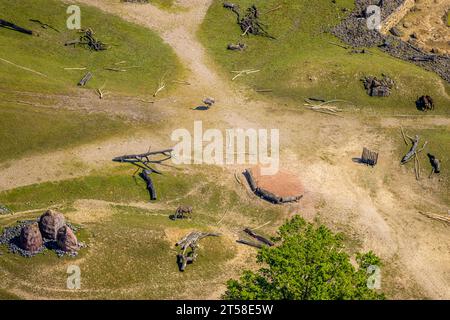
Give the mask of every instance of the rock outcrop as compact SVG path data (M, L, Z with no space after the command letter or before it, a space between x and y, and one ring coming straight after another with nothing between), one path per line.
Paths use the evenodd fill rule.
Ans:
M41 217L39 222L39 226L42 236L48 239L56 240L57 236L58 230L66 224L64 216L60 213L52 210L47 210Z
M66 252L74 252L78 251L79 247L77 238L71 228L67 226L63 226L58 230L57 237L57 241L58 247L62 250Z
M20 236L20 246L22 249L33 253L38 251L43 245L43 241L41 233L39 228L38 223L32 223L27 225L26 225L22 228Z

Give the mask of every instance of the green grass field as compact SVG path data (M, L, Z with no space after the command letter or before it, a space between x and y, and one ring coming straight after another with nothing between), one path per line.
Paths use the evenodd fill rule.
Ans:
M45 109L28 106L0 102L0 162L42 152L54 151L67 146L75 146L84 143L90 142L117 134L127 126L122 120L111 118L105 115L90 115L79 113L73 111Z
M72 204L78 199L94 199L110 201L105 213L100 218L98 209L93 208L88 221L83 223L79 238L90 246L82 250L77 258L59 258L53 253L48 251L31 259L27 259L6 252L6 248L0 246L3 255L0 261L0 277L4 290L11 287L37 295L54 298L86 298L165 299L204 295L204 285L213 286L224 284L225 279L219 278L225 271L226 262L231 260L236 254L232 241L226 237L202 239L198 261L181 274L177 269L174 242L191 230L213 230L220 220L222 226L232 227L261 224L280 219L282 212L281 207L273 207L260 200L253 200L240 196L231 188L218 185L214 176L215 168L208 177L200 173L185 174L169 170L164 176L153 176L160 198L155 204L155 209L138 207L134 203L148 203L148 194L142 181L135 183L131 176L132 170L117 168L108 175L101 175L58 182L37 184L0 193L0 201L15 210L27 210L58 205L69 220L81 214ZM67 264L78 264L82 271L82 290L78 292L65 291ZM172 221L168 218L179 204L189 204L195 207L193 219ZM42 212L17 213L0 218L0 228L14 224L17 219L37 218ZM33 274L41 274L37 279Z
M135 169L125 166L120 166L105 173L100 172L96 175L57 182L49 182L36 184L5 191L0 193L0 202L14 211L23 211L49 207L57 205L61 207L70 208L76 199L90 199L108 201L116 203L147 202L149 198L144 182L139 178L133 179L132 175ZM256 224L262 221L275 220L281 216L281 208L268 206L264 202L260 202L261 206L255 206L254 203L243 200L234 189L220 187L214 182L214 178L208 178L204 174L198 173L188 175L174 171L169 171L163 175L153 175L153 180L157 188L159 202L170 204L168 211L162 211L165 215L170 216L179 204L195 206L196 210L196 217L206 224L213 224L220 220L224 213L224 207L231 212L239 213L243 218ZM209 174L213 176L216 169L210 167Z
M81 28L93 28L97 38L110 46L109 50L97 52L82 47L64 46L65 42L79 38L79 33L75 30L67 30L66 20L69 16L66 12L68 5L55 0L42 0L18 1L11 5L10 1L0 0L0 11L3 19L37 32L40 36L30 36L0 27L0 58L4 59L21 66L32 69L46 75L46 77L21 69L0 60L0 90L15 90L48 93L73 91L81 78L89 69L93 74L93 78L85 88L90 89L103 87L108 91L115 93L147 95L152 95L162 77L168 82L178 77L183 70L173 52L154 32L125 21L115 16L106 14L94 8L81 5ZM55 27L59 33L51 29L44 29L29 19L37 19ZM120 68L131 67L124 72L105 71L105 67ZM87 70L64 70L64 68L82 68Z
M344 17L343 8L352 9L353 0L337 0L335 5L332 1L318 1L313 4L309 1L239 0L234 2L243 10L255 3L260 9L262 22L268 26L267 30L276 40L254 36L241 37L242 32L236 22L236 15L222 7L222 1L215 1L210 8L199 32L199 37L222 70L225 77L233 78L232 70L256 69L260 72L238 78L236 82L245 84L255 89L273 89L272 93L263 94L303 104L304 99L310 97L320 97L326 99L344 99L363 109L369 109L372 113L407 114L419 114L414 103L419 95L430 94L436 101L437 107L436 114L450 114L450 100L443 96L443 85L450 93L450 85L442 82L436 74L424 70L412 64L391 57L375 48L369 48L370 54L352 54L347 50L332 44L341 42L327 31ZM383 72L396 81L396 87L389 98L368 97L360 79L366 75L380 76ZM235 43L243 41L248 47L244 52L233 52L225 49L228 43ZM264 12L279 6L282 8L266 14Z

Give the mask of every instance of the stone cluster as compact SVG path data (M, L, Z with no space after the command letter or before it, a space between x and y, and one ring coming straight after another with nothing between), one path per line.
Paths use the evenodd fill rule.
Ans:
M14 226L5 228L2 235L0 235L0 244L7 245L10 252L19 254L25 257L31 257L47 249L55 251L58 256L69 255L73 256L77 255L79 249L85 245L79 242L75 234L77 228L67 222L62 214L52 210L47 210L39 219L20 221Z

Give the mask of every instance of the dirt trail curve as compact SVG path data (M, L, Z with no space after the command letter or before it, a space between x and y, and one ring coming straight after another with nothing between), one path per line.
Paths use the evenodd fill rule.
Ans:
M190 69L189 82L191 83L190 90L205 94L213 95L217 98L230 99L230 91L228 83L224 82L214 70L209 67L210 63L203 47L196 38L197 31L204 18L212 0L181 0L177 1L177 5L183 8L178 12L174 12L162 10L152 5L125 4L118 1L102 0L78 0L78 2L97 7L106 12L117 15L127 20L147 27L157 32L167 44L171 46L183 64Z

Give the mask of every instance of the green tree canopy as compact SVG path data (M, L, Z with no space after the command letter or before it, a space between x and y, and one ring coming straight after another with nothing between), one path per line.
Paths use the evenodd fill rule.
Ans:
M356 255L357 269L351 264L349 255L344 251L342 235L332 233L329 229L322 225L317 227L297 216L280 227L275 247L263 247L258 254L257 261L262 267L256 272L245 271L239 280L229 280L223 298L233 300L250 300L257 299L278 300L282 299L297 300L332 300L355 299L384 299L384 295L369 287L367 283L372 280L371 273L367 271L370 265L381 266L380 259L371 252Z

